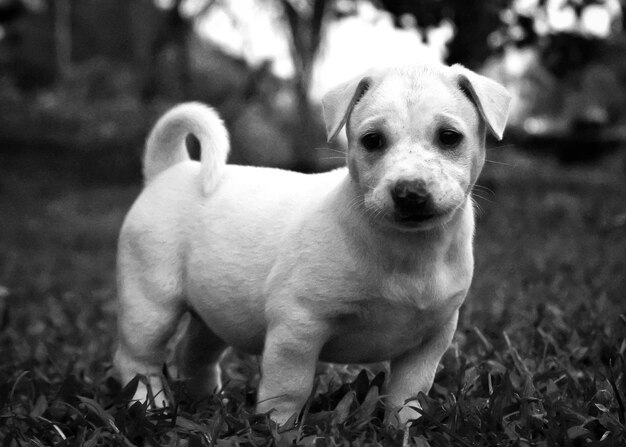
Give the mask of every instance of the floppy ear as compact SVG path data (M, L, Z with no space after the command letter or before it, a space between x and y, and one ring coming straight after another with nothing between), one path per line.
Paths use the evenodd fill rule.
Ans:
M371 77L363 75L339 85L324 95L322 99L323 113L327 135L327 141L330 142L340 131L347 121L354 106L360 100L371 85Z
M502 139L508 116L511 100L511 96L503 86L496 82L484 76L478 74L458 64L452 67L458 74L458 84L462 91L468 95L470 99L475 105L487 125L489 130L498 140Z

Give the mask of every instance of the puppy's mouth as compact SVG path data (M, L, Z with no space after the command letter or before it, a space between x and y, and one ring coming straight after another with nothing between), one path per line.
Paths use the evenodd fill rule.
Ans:
M432 212L418 213L412 213L408 212L396 211L393 216L395 222L399 224L411 226L412 225L423 223L436 218L441 214Z
M399 229L410 230L420 230L433 228L441 225L448 221L455 212L457 208L452 209L438 210L431 209L418 212L409 212L395 209L388 217L388 218L395 227Z

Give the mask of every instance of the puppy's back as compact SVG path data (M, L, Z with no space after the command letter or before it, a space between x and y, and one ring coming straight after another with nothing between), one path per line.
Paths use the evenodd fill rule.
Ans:
M260 281L266 277L283 240L298 241L300 228L304 223L327 218L332 211L327 209L327 198L347 175L347 170L341 169L321 174L303 174L279 169L226 165L213 191L207 195L203 192L201 164L193 161L184 161L166 170L145 187L127 215L120 236L119 257L139 257L169 264L172 269L171 274L176 275L197 257L203 268L211 269L232 264L232 271L242 272L242 281Z

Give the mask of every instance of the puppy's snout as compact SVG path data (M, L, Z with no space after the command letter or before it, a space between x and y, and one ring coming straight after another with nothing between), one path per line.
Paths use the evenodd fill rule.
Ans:
M431 201L431 196L423 182L417 181L398 181L392 189L391 194L394 203L398 211L405 214L412 214L417 215L429 213L429 205Z

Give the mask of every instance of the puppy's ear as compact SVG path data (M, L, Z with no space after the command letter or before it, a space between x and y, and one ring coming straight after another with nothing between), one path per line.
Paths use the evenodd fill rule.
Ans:
M360 76L336 87L324 95L322 99L323 113L327 134L327 141L330 142L340 131L347 121L355 105L363 96L370 86L372 81L370 76Z
M498 140L502 139L508 116L511 100L511 96L503 86L496 82L484 76L478 74L458 64L452 67L458 74L458 83L459 87L469 98L474 103L487 125L489 130Z

